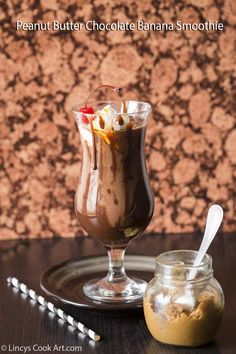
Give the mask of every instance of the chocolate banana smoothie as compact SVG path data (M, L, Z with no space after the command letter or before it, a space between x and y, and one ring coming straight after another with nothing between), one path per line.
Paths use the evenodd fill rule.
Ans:
M135 278L129 278L126 274L124 264L124 255L127 244L134 238L141 234L150 222L153 212L154 204L153 195L150 187L145 163L144 144L147 122L152 108L149 103L138 101L120 101L122 100L99 102L94 102L88 107L88 100L95 91L102 88L110 88L117 93L121 90L110 85L101 85L93 90L87 98L83 106L77 106L73 108L81 139L82 153L82 160L80 177L75 198L75 210L81 226L89 234L101 242L107 249L109 262L107 275L103 279L97 278L89 280L83 286L83 293L91 299L98 301L127 303L141 300L147 285L143 279Z
M75 200L75 209L81 226L91 235L108 247L117 247L126 246L129 241L143 232L149 223L151 219L153 211L153 196L149 185L145 162L144 149L144 141L146 129L146 123L141 119L123 114L119 116L113 111L111 115L111 108L106 105L97 115L95 119L89 121L89 124L84 124L80 122L79 127L83 152L81 173ZM113 120L111 125L108 116Z

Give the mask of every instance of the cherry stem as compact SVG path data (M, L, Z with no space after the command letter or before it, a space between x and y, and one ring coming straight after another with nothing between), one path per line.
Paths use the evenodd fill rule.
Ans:
M88 101L91 95L97 90L101 88L106 87L111 88L118 93L120 90L120 88L114 87L110 85L101 85L99 86L92 91L88 96L85 102L85 106L83 107L87 108Z

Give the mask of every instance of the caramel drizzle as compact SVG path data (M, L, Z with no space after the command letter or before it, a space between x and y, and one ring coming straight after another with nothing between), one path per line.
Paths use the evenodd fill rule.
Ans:
M93 170L97 170L97 157L96 144L96 140L95 133L93 125L92 119L91 117L87 119L89 119L90 128L92 136L93 154L92 153L93 161Z

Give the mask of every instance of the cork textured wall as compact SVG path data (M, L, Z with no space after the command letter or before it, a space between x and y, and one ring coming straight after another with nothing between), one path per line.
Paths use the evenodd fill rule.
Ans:
M111 2L100 0L75 1L39 0L18 1L9 0L0 2L0 109L1 163L0 179L1 209L1 238L69 236L79 235L81 231L74 213L73 200L80 169L80 141L71 110L72 106L83 101L88 93L99 84L106 83L124 87L124 97L151 101L154 108L147 135L146 151L152 186L155 194L155 210L153 220L148 229L149 232L168 233L192 232L203 228L207 209L213 203L220 203L225 210L224 231L235 231L236 163L236 2L229 0L176 0L154 1L115 0ZM102 22L117 21L135 21L140 18L148 22L171 22L177 19L187 22L220 21L224 22L224 31L155 32L151 31L117 32L87 31L75 32L49 31L15 31L16 19L27 22L52 21L56 19L62 22L70 20L85 21L92 19ZM108 97L109 92L101 92L100 98Z

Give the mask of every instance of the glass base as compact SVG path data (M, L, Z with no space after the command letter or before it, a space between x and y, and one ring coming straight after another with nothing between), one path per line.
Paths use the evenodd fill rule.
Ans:
M128 303L137 301L143 298L144 293L146 289L147 283L143 280L134 278L130 278L126 277L122 280L116 281L109 281L108 277L101 279L94 279L86 283L83 288L84 294L90 298L97 301L108 302L119 302Z

